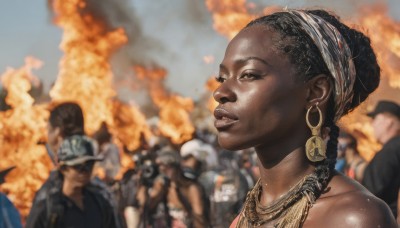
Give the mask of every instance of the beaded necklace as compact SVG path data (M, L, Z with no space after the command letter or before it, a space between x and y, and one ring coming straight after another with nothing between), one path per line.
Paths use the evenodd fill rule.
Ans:
M316 199L322 191L322 185L319 183L317 174L315 172L308 175L303 178L284 195L271 205L267 206L261 205L260 200L262 189L260 178L254 187L247 195L245 204L241 213L236 227L259 227L264 225L267 223L274 223L274 227L281 228L297 228L301 226L308 214L309 210L315 202Z

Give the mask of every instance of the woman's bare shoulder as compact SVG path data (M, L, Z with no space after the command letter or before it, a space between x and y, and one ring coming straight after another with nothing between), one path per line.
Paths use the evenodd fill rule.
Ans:
M331 179L326 192L322 194L315 205L310 211L310 222L314 222L314 225L320 224L324 224L324 227L338 227L338 225L341 227L397 227L397 225L393 215L386 203L373 195L371 193L358 183L342 175L338 174Z

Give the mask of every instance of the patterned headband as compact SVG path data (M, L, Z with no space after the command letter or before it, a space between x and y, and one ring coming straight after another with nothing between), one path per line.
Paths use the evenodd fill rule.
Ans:
M356 72L352 58L351 52L345 40L338 30L332 25L320 17L300 10L288 10L289 14L292 15L295 20L300 23L304 30L310 37L318 48L330 72L334 79L334 91L335 95L334 99L335 103L335 110L334 122L336 122L343 114L345 110L351 103L353 96L353 87L356 77Z

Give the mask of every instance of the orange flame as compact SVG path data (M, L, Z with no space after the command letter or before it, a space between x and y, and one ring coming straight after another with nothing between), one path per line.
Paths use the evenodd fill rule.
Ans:
M248 22L255 18L255 16L249 14L245 4L247 0L206 0L206 5L209 11L213 13L214 26L213 26L215 30L222 34L230 39L234 37Z
M369 161L373 158L377 151L381 150L381 145L374 139L372 126L371 126L369 117L365 115L366 112L364 107L368 104L363 104L363 105L348 115L341 118L339 126L343 129L352 134L357 140L357 148L361 156L368 161Z
M188 98L184 98L177 95L168 93L165 89L162 83L166 75L166 71L163 69L148 69L135 65L134 70L138 78L146 81L150 90L150 94L154 103L160 109L159 116L160 120L158 126L161 134L171 139L172 142L176 144L180 144L191 139L195 130L190 118L189 114L193 109L194 105L192 100Z
M206 5L210 12L214 13L213 14L214 25L213 26L216 31L225 36L229 39L231 39L244 27L252 20L256 18L261 15L253 14L249 14L248 8L254 9L256 7L254 3L246 4L246 0L206 0ZM281 7L274 6L270 6L263 9L262 14L265 15L277 11L281 9Z
M359 20L360 27L365 29L369 37L370 37L378 58L382 71L382 75L388 78L391 87L400 89L400 23L393 20L387 14L387 7L382 5L375 5L362 8Z
M86 3L82 0L75 0L63 1L59 0L53 2L53 9L57 16L56 20L56 24L63 28L64 32L61 47L65 54L60 63L60 71L56 82L50 93L52 99L58 101L74 101L79 103L83 109L87 125L85 126L87 133L91 134L99 128L102 122L112 123L112 113L110 99L114 97L116 93L111 87L113 77L109 60L115 50L127 41L127 37L122 29L117 29L113 31L108 31L104 24L95 20L93 16L87 13L79 13L79 10L84 10Z
M14 165L18 167L7 176L8 181L1 186L3 191L7 192L9 197L20 211L23 216L28 214L34 194L48 176L52 166L44 146L37 144L46 138L46 131L48 112L45 106L33 106L34 100L28 93L31 88L31 82L37 78L30 71L41 66L41 62L32 58L26 58L26 65L20 69L8 69L1 77L2 83L8 93L6 102L13 108L4 112L0 112L0 127L1 131L0 138L0 168L1 170Z
M148 139L150 138L152 134L146 122L146 118L142 113L138 111L138 108L131 104L132 105L125 104L117 100L113 100L112 104L113 118L113 124L111 132L115 138L119 139L120 144L124 145L127 149L131 151L136 149L141 146L140 143L141 134L144 134L145 138Z
M109 62L113 52L127 42L127 37L123 29L110 29L86 10L86 2L83 0L74 0L64 1L58 0L53 2L52 6L57 17L55 23L64 29L64 33L61 48L65 53L60 63L60 69L57 81L53 89L51 90L50 95L55 101L74 101L80 104L83 110L85 118L85 130L90 135L94 133L100 126L102 122L107 123L116 143L120 146L121 152L123 146L130 150L134 150L140 146L140 136L143 131L147 138L151 135L150 131L146 124L145 118L135 106L122 103L112 99L117 95L112 86L113 73ZM121 153L122 159L122 168L121 173L133 166L132 160L123 153Z

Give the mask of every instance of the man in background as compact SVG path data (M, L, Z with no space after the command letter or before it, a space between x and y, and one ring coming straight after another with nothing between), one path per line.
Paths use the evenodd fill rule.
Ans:
M383 145L382 149L377 153L365 170L364 177L362 183L372 193L386 202L390 207L395 217L397 217L398 194L400 187L400 106L394 102L390 101L379 101L374 111L367 114L373 118L372 125L377 141Z
M57 156L57 152L64 139L75 135L83 136L85 135L84 118L82 108L76 102L63 102L57 104L50 109L50 114L47 129L47 141L46 146L49 155L55 167L58 167ZM32 204L35 209L37 203L47 197L49 189L53 188L55 183L57 182L58 174L57 168L50 173L49 177L36 193ZM115 210L115 215L119 226L119 218L115 200L113 195L105 184L97 178L91 178L91 186L96 186L100 190L102 194L112 206Z
M93 144L87 137L78 135L65 138L59 147L57 155L58 166L56 172L55 178L51 187L47 189L46 198L37 202L36 206L32 208L29 214L26 227L31 228L73 227L78 228L90 227L109 228L115 228L117 225L113 210L109 203L103 196L98 188L91 186L90 180L95 162L101 160L99 157L95 156Z

